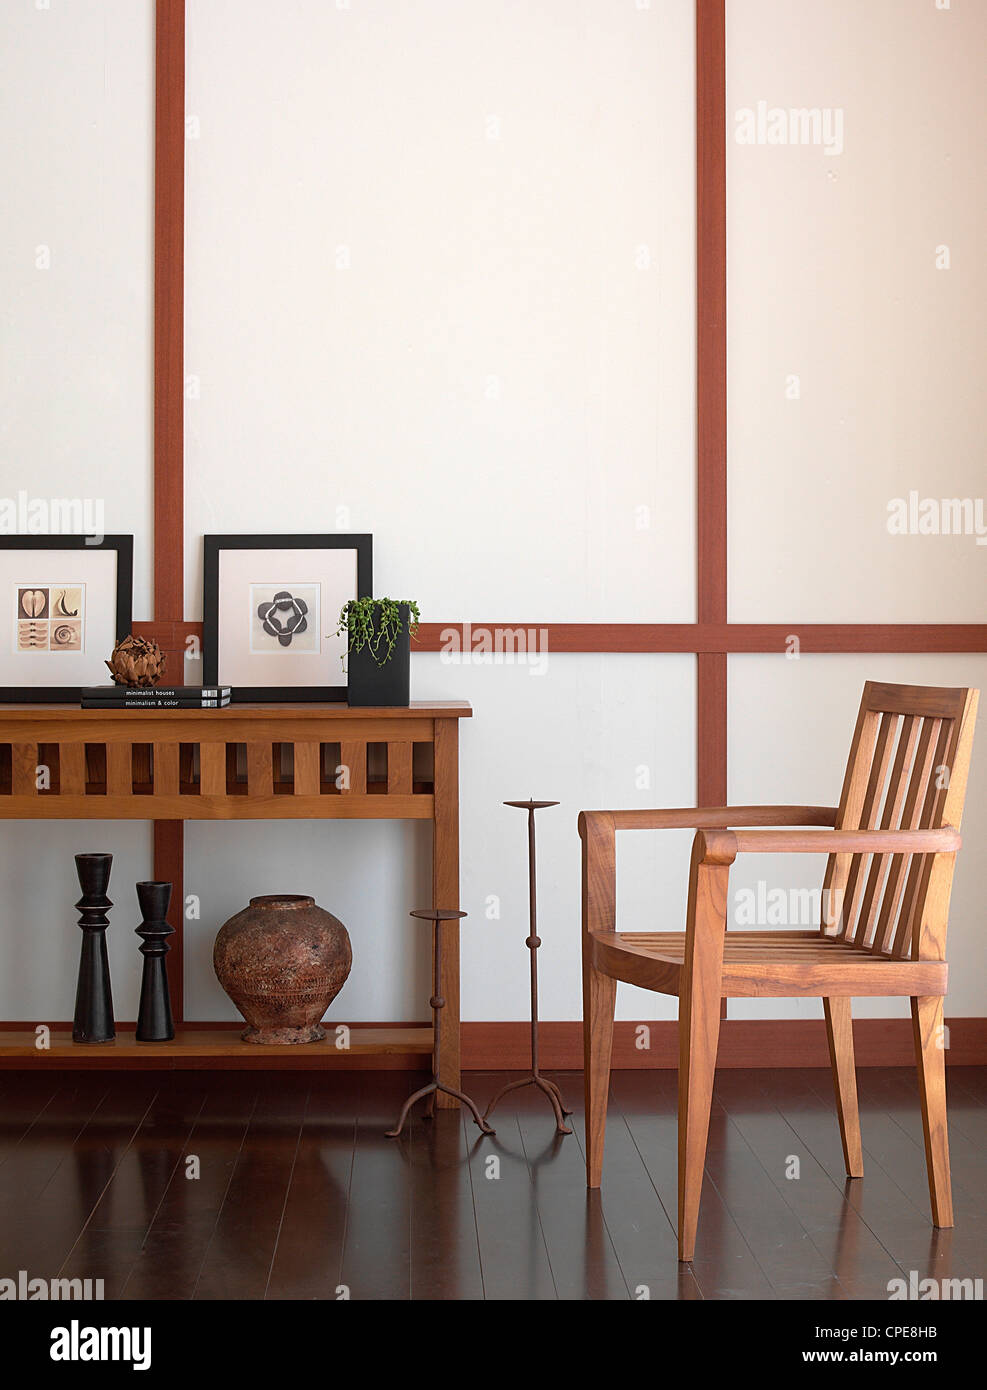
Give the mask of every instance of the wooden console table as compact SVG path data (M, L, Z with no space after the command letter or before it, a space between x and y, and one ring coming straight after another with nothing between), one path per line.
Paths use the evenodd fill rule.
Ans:
M90 711L68 706L0 706L0 819L143 819L161 822L250 819L424 819L433 822L432 903L445 908L459 907L458 720L473 713L467 702L415 702L409 708L352 709L345 705L233 705L220 710ZM352 1026L349 1052L340 1052L329 1038L324 1046L275 1047L240 1042L238 1032L185 1024L179 1015L173 1043L139 1043L127 1032L109 1044L73 1044L70 1031L55 1030L48 1051L38 1051L34 1029L0 1030L0 1067L28 1066L44 1058L48 1065L91 1067L326 1067L337 1063L419 1066L432 1049L432 1027ZM460 1086L459 927L455 921L443 924L442 1076L449 1086ZM66 905L66 948L77 949ZM178 910L175 941L180 948L181 914Z

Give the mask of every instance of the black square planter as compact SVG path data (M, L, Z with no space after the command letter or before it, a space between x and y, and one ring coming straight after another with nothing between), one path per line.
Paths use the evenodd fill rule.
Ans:
M355 707L381 707L392 706L407 707L410 702L410 656L409 609L403 603L399 607L401 630L391 657L379 666L367 645L357 652L351 651L347 653L347 697L349 705Z

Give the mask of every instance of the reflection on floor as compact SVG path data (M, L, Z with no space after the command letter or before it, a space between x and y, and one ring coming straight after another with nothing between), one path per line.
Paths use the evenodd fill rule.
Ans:
M894 1277L982 1278L986 1243L982 1153L987 1136L987 1069L951 1068L948 1075L956 1228L938 1233L931 1228L916 1086L910 1070L862 1069L859 1078L866 1177L846 1183L828 1072L811 1070L722 1071L717 1078L696 1260L679 1267L675 1247L676 1141L674 1072L623 1072L614 1074L603 1189L587 1195L583 1173L580 1075L555 1074L573 1114L574 1136L558 1140L545 1098L528 1088L509 1095L494 1117L497 1137L485 1140L461 1113L445 1111L430 1123L417 1110L399 1142L383 1136L418 1077L415 1073L23 1074L0 1075L0 1275L102 1278L106 1298L195 1299L886 1299ZM467 1084L482 1107L507 1075L472 1073Z

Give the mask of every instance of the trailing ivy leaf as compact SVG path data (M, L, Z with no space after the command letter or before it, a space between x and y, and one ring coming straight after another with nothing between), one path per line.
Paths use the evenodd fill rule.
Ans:
M409 614L409 637L415 640L420 624L420 612L416 601L406 600L359 598L345 603L340 612L336 635L347 632L347 652L359 652L366 648L378 666L382 667L392 656L402 630L401 607L407 607Z

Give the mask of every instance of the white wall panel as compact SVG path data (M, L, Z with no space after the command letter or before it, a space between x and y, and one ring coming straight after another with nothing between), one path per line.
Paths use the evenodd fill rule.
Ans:
M105 530L135 534L135 617L150 618L150 518L152 422L153 0L58 0L48 8L9 2L0 7L0 124L3 130L3 234L0 238L0 499L73 499L104 503ZM133 883L151 875L151 836L143 823L5 822L0 840L0 1017L37 1024L72 1018L81 938L73 905L80 895L73 857L76 852L107 850L115 854L109 894L116 904L107 936L116 1011L118 1018L136 1018L141 960L133 930L140 923Z
M416 597L427 619L692 620L694 607L694 25L692 0L666 0L647 9L608 0L483 0L364 0L344 8L322 0L188 0L189 113L186 290L188 613L197 616L205 532L355 530L375 533L377 590Z
M151 530L154 0L60 0L45 10L30 3L0 5L0 126L3 130L3 234L0 240L0 499L68 499L102 503L106 531L135 534L135 617L150 618Z
M984 506L983 440L987 429L987 406L980 382L987 275L982 249L985 222L983 56L987 35L987 5L915 0L731 0L727 7L730 618L735 621L905 622L984 621L986 549L971 535L889 535L887 505L895 499L957 499ZM771 108L828 110L843 121L842 153L827 154L821 145L737 143L739 113ZM937 269L937 248L948 248L949 269ZM797 377L799 398L788 398Z
M0 921L0 1018L34 1025L72 1019L82 938L74 905L81 895L73 857L76 853L109 852L114 856L108 895L114 903L106 936L115 1014L120 1021L137 1019L142 961L139 951L140 940L134 933L141 920L134 883L152 877L152 843L150 826L141 822L5 821L0 839L0 882L3 886L3 906Z

